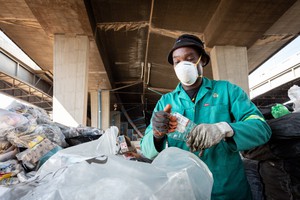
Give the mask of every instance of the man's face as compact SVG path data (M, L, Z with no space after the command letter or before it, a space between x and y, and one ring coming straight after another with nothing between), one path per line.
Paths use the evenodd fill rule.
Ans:
M184 61L188 61L194 63L198 62L199 56L197 52L197 51L192 48L188 47L182 47L175 50L174 49L173 56L173 67L175 67L179 62Z

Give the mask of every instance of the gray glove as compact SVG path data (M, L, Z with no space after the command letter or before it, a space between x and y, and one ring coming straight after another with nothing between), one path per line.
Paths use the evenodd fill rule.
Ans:
M188 134L187 139L187 144L191 149L192 153L193 152L205 149L217 144L223 139L226 137L232 137L234 133L233 129L230 127L228 123L224 122L219 122L221 123L209 124L200 124L198 125Z
M168 133L169 125L170 118L169 120L170 114L164 111L157 111L159 112L155 112L152 118L152 125L154 136L154 137L159 138L163 138L166 133Z

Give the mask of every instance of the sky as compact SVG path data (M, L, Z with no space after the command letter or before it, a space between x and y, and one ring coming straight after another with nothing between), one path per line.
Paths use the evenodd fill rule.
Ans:
M14 103L12 102L16 101L15 99L7 95L0 93L0 100L1 98L0 108L5 109L7 109L11 103ZM25 102L17 100L19 102L22 102L23 105Z
M268 75L280 70L284 64L286 62L293 56L298 53L300 53L300 36L296 37L292 42L287 45L259 67L249 75L249 85L250 87L254 85L255 83L268 77ZM297 59L299 59L300 57L299 55Z
M12 55L16 57L30 67L35 70L41 70L41 68L25 53L8 37L0 30L0 46L4 49L11 53Z

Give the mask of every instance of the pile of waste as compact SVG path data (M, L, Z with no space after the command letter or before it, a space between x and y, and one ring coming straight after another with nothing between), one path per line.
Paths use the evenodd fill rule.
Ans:
M300 199L300 87L294 84L288 91L288 96L290 99L289 103L284 105L279 103L261 108L259 107L267 122L271 129L272 133L270 140L264 144L249 150L242 152L243 156L247 159L245 160L246 166L246 170L249 174L249 183L253 183L253 186L255 193L262 193L266 199L270 199L274 200L279 199Z
M7 186L17 184L25 181L29 178L34 176L36 172L42 165L48 159L57 152L62 149L79 144L82 140L90 137L90 140L100 137L105 131L96 128L79 126L80 127L69 127L52 121L46 111L37 107L32 107L15 101L9 105L6 109L0 109L0 185L5 185Z
M0 171L1 175L0 192L0 199L12 200L19 199L46 199L50 200L97 199L178 199L210 199L213 182L212 174L204 162L192 153L173 147L168 148L163 151L153 160L146 159L131 143L128 137L119 134L118 128L113 126L104 131L90 127L69 127L53 122L49 117L46 112L40 109L15 103L7 109L0 109ZM90 141L85 140L91 137Z
M133 161L126 159L118 153L120 148L116 143L118 132L117 127L109 127L99 139L60 150L43 164L37 172L35 176L22 183L5 188L0 186L0 199L12 200L19 199L63 200L84 199L107 199L111 200L128 199L172 199L176 200L187 199L191 200L204 199L210 199L212 189L213 181L212 175L207 166L197 156L190 152L173 147L168 148L164 150L150 163Z

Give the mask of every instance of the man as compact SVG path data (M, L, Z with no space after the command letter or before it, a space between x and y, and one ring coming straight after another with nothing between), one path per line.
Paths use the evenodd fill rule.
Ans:
M159 152L166 148L166 143L170 146L178 147L185 150L194 152L201 160L205 162L213 174L214 182L212 193L212 199L241 199L243 200L252 198L250 188L246 178L242 162L239 151L250 149L265 143L269 140L271 133L270 128L257 108L249 99L246 93L239 87L227 81L214 81L202 76L202 68L208 64L210 59L204 49L202 41L196 36L186 34L179 37L176 41L168 56L168 62L173 65L176 74L181 83L179 83L175 90L162 96L155 108L152 116L151 123L147 128L144 136L141 142L141 148L144 155L151 159L155 158ZM181 114L197 124L188 135L186 140L179 140L173 137L171 132L174 132L177 125L176 118L169 113L177 112Z

